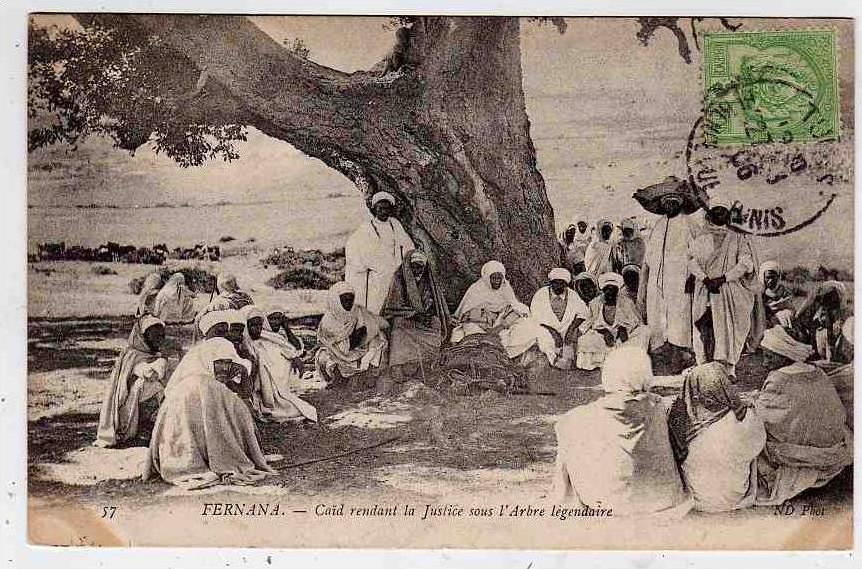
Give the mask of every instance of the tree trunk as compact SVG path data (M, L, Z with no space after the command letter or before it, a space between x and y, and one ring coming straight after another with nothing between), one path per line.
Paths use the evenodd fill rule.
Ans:
M188 87L205 71L205 92L188 105L188 112L206 121L207 113L232 114L237 123L252 126L273 137L285 141L346 175L368 196L381 189L399 197L399 215L408 231L430 254L453 306L478 274L483 263L494 258L502 262L519 297L526 302L560 258L554 235L553 213L536 163L522 85L518 18L471 18L425 17L414 19L404 51L406 66L382 77L366 72L346 74L297 58L245 19L221 16L101 15L78 15L83 22L97 21L131 34L156 35L172 53L172 66L161 66L158 72L185 77L171 82Z

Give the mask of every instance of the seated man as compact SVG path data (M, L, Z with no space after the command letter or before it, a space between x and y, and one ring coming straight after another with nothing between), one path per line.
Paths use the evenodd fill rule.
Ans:
M320 346L315 359L317 371L328 385L338 385L346 379L361 373L378 370L383 363L388 343L383 331L389 326L386 320L370 312L361 305L355 303L356 296L352 285L342 281L332 286L329 291L326 311L318 327L318 341Z
M645 341L648 337L634 304L627 296L618 295L624 281L618 273L603 273L598 280L601 293L589 303L590 318L583 326L585 333L578 343L577 367L581 369L591 370L601 366L607 353L616 346L628 343L646 348Z
M534 343L528 339L525 343L521 339L531 336L515 329L520 326L530 326L528 321L529 309L518 300L506 277L505 267L499 261L489 261L481 268L481 278L470 286L464 295L454 315L454 319L457 323L451 334L451 344L456 344L471 334L497 334L509 357L514 358L522 355Z
M591 273L587 272L581 272L574 277L573 282L573 288L585 305L589 306L593 299L599 295L599 289L597 277Z
M773 261L766 261L760 265L759 274L761 284L763 288L762 297L765 311L766 327L770 328L777 325L790 327L794 313L793 306L793 294L781 281L781 274L778 264Z
M564 268L555 268L548 274L549 284L539 289L533 297L530 307L531 321L533 325L532 332L535 336L539 351L546 357L549 364L559 369L569 370L575 367L580 325L589 318L589 311L586 305L570 287L572 274Z
M823 486L853 461L852 434L847 426L845 409L833 383L822 370L805 362L813 355L813 348L792 338L783 327L774 327L766 331L761 344L764 354L764 365L769 373L755 403L757 413L763 418L767 436L765 449L758 461L759 483L757 505L778 505L809 488Z
M603 397L587 404L576 407L560 418L555 427L558 445L553 484L553 498L581 506L613 508L614 515L648 514L676 508L684 509L688 504L669 440L665 409L660 396L649 392L652 377L651 362L645 350L632 346L624 346L609 353L601 374Z
M239 384L251 369L251 363L238 356L231 342L220 336L224 327L204 317L207 338L190 349L170 378L153 432L143 472L144 481L159 476L167 482L188 489L197 489L215 485L249 485L275 472L268 464L257 440L254 420L248 408L230 386Z
M100 447L111 447L134 438L138 435L141 412L146 402L153 401L157 407L163 397L167 361L159 351L165 336L165 327L162 321L152 315L146 314L136 320L131 333L128 345L121 353L115 363L111 374L109 390L104 398L100 414L96 440L93 444Z
M729 380L726 369L719 362L711 362L692 368L685 377L682 392L673 402L668 415L672 447L695 509L700 511L715 512L745 508L754 505L757 491L757 458L763 449L766 439L763 422L755 410L741 401Z
M814 348L820 360L837 363L851 363L853 359L852 344L846 340L843 330L844 324L850 315L847 305L847 292L844 284L836 281L827 281L817 285L811 290L793 318L791 335Z
M305 345L302 339L292 331L287 318L283 310L275 308L266 311L266 319L264 323L265 329L277 334L288 340L288 342L302 354L305 352Z
M298 383L300 371L292 363L300 352L282 336L265 329L263 312L254 305L248 305L240 310L247 321L248 342L251 353L257 363L256 370L257 375L251 383L252 389L250 396L252 412L256 419L263 422L282 422L304 418L316 423L317 419L317 410L292 392L291 385Z
M381 314L390 324L390 335L389 366L397 378L414 375L423 370L437 359L443 340L449 336L449 310L427 258L423 251L415 250L405 254L405 261L394 274Z

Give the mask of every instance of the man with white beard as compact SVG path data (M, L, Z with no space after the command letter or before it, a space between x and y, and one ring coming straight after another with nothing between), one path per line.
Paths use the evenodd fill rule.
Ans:
M395 208L395 198L387 192L378 192L373 195L370 208L373 218L363 224L351 235L346 244L345 251L346 257L345 280L352 285L356 293L355 303L362 305L373 314L379 314L387 295L392 276L402 262L405 254L416 248L414 243L401 224L393 215Z

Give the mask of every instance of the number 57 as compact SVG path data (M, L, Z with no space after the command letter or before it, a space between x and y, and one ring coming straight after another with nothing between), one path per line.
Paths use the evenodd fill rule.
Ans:
M117 507L115 506L103 506L101 518L113 519L115 512L116 514Z

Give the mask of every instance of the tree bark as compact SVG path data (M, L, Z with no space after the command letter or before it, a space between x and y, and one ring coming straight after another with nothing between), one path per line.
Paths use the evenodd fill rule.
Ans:
M381 77L368 72L343 73L295 56L244 18L220 16L78 14L83 23L98 23L143 38L156 36L170 56L170 65L162 61L157 70L176 91L175 102L199 121L212 117L254 127L266 134L289 143L347 176L368 196L381 189L399 197L399 215L408 231L430 254L453 306L478 274L483 263L494 258L504 263L518 296L527 302L550 268L561 262L554 235L553 213L537 166L522 85L518 18L417 17L410 28L405 67Z

